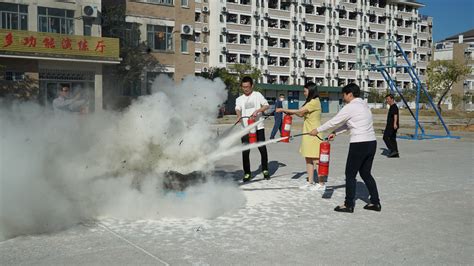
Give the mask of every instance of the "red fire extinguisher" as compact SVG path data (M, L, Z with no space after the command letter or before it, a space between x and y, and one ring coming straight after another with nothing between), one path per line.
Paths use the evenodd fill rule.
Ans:
M257 141L257 137L256 130L257 130L255 127L251 129L248 135L249 141L250 144L258 142ZM255 120L252 118L248 118L248 126L255 123Z
M290 132L291 132L292 116L287 114L285 114L282 125L281 134L282 137L288 137L282 140L280 141L288 143L289 142Z
M330 152L330 144L328 140L327 139L323 141L322 141L320 145L320 152L318 168L318 175L321 176L328 176L329 172Z

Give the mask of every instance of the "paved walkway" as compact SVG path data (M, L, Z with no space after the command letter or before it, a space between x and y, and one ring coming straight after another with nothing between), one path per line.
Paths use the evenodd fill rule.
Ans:
M333 208L344 201L344 167L348 143L347 136L340 136L332 144L332 150L330 174L328 185L332 188L324 196L318 192L301 191L297 187L305 182L304 162L297 152L299 143L297 139L289 144L279 143L268 147L273 180L263 181L258 171L253 182L241 185L237 179L242 175L240 153L224 158L217 163L216 174L219 180L228 180L230 193L216 194L208 204L217 206L226 201L230 204L238 204L239 208L226 211L221 209L214 218L177 218L163 217L152 220L127 220L104 216L55 233L19 237L0 242L0 265L66 265L70 264L101 265L232 265L280 265L351 264L394 265L471 264L474 260L473 155L474 147L473 142L455 140L399 141L401 159L390 159L380 155L376 155L373 172L379 187L383 208L381 213L362 210L368 195L363 183L358 183L356 208L353 214L333 212ZM251 152L253 170L257 170L259 154L256 150ZM385 147L378 138L378 149Z

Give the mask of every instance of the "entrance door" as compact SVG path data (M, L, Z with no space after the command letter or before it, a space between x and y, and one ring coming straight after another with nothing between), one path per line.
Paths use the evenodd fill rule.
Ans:
M327 98L321 98L321 105L322 113L328 113L329 111L329 99Z
M299 92L297 91L289 91L288 94L288 109L299 109Z

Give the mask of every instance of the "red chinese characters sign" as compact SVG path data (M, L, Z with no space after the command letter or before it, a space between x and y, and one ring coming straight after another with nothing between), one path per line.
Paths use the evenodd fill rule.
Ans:
M91 37L87 36L64 35L49 33L43 33L23 31L9 30L0 29L0 53L4 51L31 53L42 53L51 54L74 55L82 56L105 57L115 60L119 60L119 48L118 39L112 38Z

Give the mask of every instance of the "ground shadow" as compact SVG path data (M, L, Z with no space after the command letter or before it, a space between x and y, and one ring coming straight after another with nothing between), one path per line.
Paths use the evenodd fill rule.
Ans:
M388 156L390 152L387 148L380 148L380 150L382 150L381 156L382 155Z
M356 185L356 189L355 202L359 199L365 202L366 203L370 203L369 198L369 193L365 184L366 183L360 182L362 181L357 181ZM323 193L322 198L328 199L331 198L335 190L343 188L345 188L345 184L340 184L342 185L331 186L327 186L327 190Z
M218 168L213 172L213 176L214 175L221 178L225 180L231 180L235 182L241 181L244 175L244 174L243 170L227 171L223 169ZM275 174L280 167L286 167L286 164L276 161L270 161L268 164L268 170L270 174L271 177ZM244 183L246 184L254 182L258 182L263 180L262 169L261 165L260 164L259 168L251 173L252 177L251 181ZM258 176L261 178L256 178Z
M302 172L293 172L295 175L290 178L292 179L297 179L301 178L305 173L306 175L306 171Z

